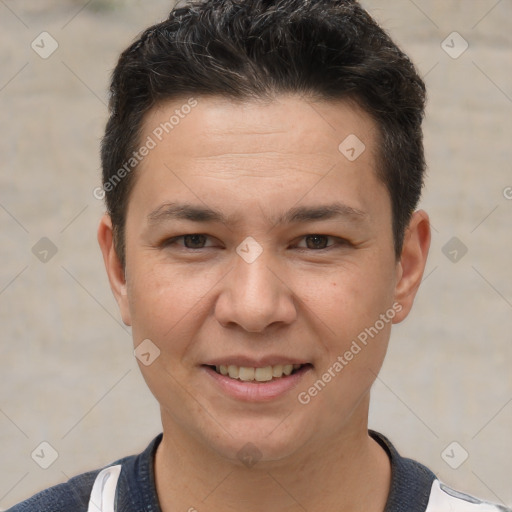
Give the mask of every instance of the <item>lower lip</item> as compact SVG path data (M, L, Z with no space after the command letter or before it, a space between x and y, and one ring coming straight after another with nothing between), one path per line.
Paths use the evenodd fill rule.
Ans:
M207 366L202 366L202 368L220 388L224 393L239 400L250 402L263 402L275 399L283 395L297 386L306 373L308 373L313 367L308 364L299 369L300 370L288 376L284 376L270 381L261 382L253 381L243 381L225 376L218 373L213 369Z

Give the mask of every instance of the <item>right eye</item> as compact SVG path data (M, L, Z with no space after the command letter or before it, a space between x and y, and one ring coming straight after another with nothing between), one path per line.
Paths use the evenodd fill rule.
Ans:
M201 234L195 233L197 234L188 234L176 237L174 237L164 241L162 245L166 247L173 245L177 245L186 249L192 249L190 250L206 248L209 246L204 246L205 241L209 238L207 235ZM183 244L177 242L182 240Z

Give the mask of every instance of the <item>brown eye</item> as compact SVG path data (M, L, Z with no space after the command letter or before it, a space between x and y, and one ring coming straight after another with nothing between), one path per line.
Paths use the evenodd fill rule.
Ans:
M171 238L172 239L165 240L162 244L163 247L170 247L174 246L183 247L187 249L200 249L210 247L205 244L209 238L207 235L199 234L188 234Z
M333 236L318 234L310 234L302 237L296 247L302 250L309 250L318 251L327 250L344 247L348 247L353 246L348 240L341 238Z
M201 248L204 246L205 241L207 237L205 235L199 234L192 234L188 235L185 235L182 237L184 242L185 247L192 249Z
M327 247L327 242L329 237L325 235L311 234L313 235L308 235L304 237L308 249L323 249Z

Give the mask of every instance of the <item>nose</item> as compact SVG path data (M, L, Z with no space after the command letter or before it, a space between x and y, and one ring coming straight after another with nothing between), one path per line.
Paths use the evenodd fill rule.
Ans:
M237 325L249 332L262 332L273 324L290 324L295 320L297 313L292 290L280 274L275 263L264 252L254 261L248 262L236 254L234 267L222 282L222 287L215 306L215 315L220 324L225 327Z

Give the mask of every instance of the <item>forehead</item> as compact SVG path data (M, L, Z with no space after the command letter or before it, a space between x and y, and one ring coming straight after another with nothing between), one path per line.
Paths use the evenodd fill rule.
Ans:
M369 115L356 105L348 101L316 102L293 95L276 97L273 101L237 101L220 97L183 98L163 103L152 109L144 118L141 141L151 143L152 148L140 163L136 173L135 195L146 212L183 196L216 204L218 210L250 203L258 206L261 212L263 204L280 202L289 208L302 199L316 201L320 197L332 203L336 198L355 210L364 210L365 203L372 203L376 193L387 196L387 191L376 178L376 127Z
M338 158L342 156L338 146L349 136L357 136L372 152L376 133L376 126L368 114L353 101L316 101L290 94L278 96L271 100L237 100L216 96L177 99L159 104L148 112L143 121L143 137L151 136L164 145L179 144L179 155L186 157L213 157L222 154L226 156L240 154L259 156L265 153L278 152L281 156L303 154L317 159L321 157ZM190 107L191 102L196 106Z

